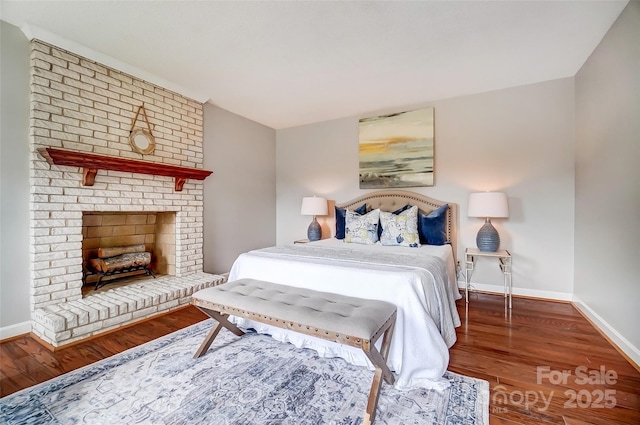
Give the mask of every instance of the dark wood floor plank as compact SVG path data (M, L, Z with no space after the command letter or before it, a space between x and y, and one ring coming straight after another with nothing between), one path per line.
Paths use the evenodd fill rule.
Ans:
M464 325L458 330L459 341L451 351L450 370L460 370L463 374L489 380L491 389L491 423L565 423L565 416L574 421L597 424L640 424L640 406L638 399L640 392L640 374L571 304L516 298L510 315L498 297L484 294L474 294L468 307L463 301L457 305ZM584 367L588 373L598 371L601 366L618 374L615 383L588 384L575 375ZM571 374L562 382L551 382L548 376L538 372L538 367L547 367L554 372L568 370ZM600 393L606 390L613 391L616 407L603 408L604 403L594 403ZM499 403L506 397L507 403Z
M487 380L490 384L490 421L492 425L537 424L625 424L640 425L640 374L571 304L514 297L512 311L505 310L503 297L478 293L472 293L469 306L462 299L457 303L463 325L457 329L458 340L451 350L449 370L465 375ZM0 343L0 395L4 396L19 390L134 347L206 319L206 315L194 308L188 307L51 353L29 336ZM598 371L601 366L618 374L616 382L611 384L583 384L576 375L576 368L583 366L589 371ZM593 400L600 389L614 391L616 406L612 408L580 407L574 397L582 391L583 403L588 395ZM550 371L571 371L565 382L554 383L548 378L540 378L538 367L548 367Z

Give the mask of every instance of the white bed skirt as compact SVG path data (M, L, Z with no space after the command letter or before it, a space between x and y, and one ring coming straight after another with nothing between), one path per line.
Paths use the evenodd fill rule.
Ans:
M364 249L371 253L372 263L350 260L333 260L311 256L277 255L271 252L254 251L240 255L231 269L229 280L251 278L350 296L388 301L397 305L398 315L387 363L396 376L395 387L399 389L426 388L444 389L448 384L442 377L448 365L449 357L448 348L456 341L455 326L459 326L460 322L455 306L451 312L452 299L460 298L454 276L441 276L438 282L431 271L416 267L377 263L375 259L375 246L347 246L339 241L331 240L283 248L286 253L294 249L302 251L324 246L329 248ZM246 329L252 328L261 333L265 333L280 341L291 343L298 347L315 349L322 357L340 357L353 364L373 368L372 364L361 350L305 335L272 327L245 319L231 318L237 325ZM449 272L453 263L449 246L427 248L445 261ZM427 255L427 250L405 247L411 255ZM398 247L379 247L388 252ZM394 255L403 250L395 250Z

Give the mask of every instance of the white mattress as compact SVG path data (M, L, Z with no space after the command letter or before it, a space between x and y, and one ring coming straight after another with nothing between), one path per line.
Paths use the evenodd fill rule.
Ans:
M308 244L290 245L253 251L240 255L231 269L229 280L251 278L351 296L389 301L398 307L398 317L387 363L396 375L396 388L407 389L418 387L440 388L446 385L442 377L448 365L449 357L448 349L456 341L455 327L461 325L454 300L460 298L455 277L455 267L450 245L417 248L348 244L332 238ZM312 348L325 357L341 357L354 364L374 368L361 350L301 334L272 327L245 319L232 318L241 328L255 328L258 332L271 334L275 339L290 342L299 347Z

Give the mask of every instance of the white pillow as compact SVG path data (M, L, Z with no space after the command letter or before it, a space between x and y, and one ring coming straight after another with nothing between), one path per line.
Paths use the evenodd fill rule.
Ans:
M382 245L390 245L414 247L420 247L418 228L418 206L412 206L412 207L398 214L380 211L380 220L382 228L382 233L380 239Z
M378 228L380 211L379 209L375 209L364 215L360 215L352 211L347 210L345 218L345 237L344 241L347 243L352 243L365 244L369 245L374 244L378 241Z

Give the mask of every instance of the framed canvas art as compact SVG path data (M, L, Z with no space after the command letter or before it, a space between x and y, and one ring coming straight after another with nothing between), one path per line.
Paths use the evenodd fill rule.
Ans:
M361 189L413 187L433 186L434 182L434 108L424 108L424 109L359 119L359 180Z

